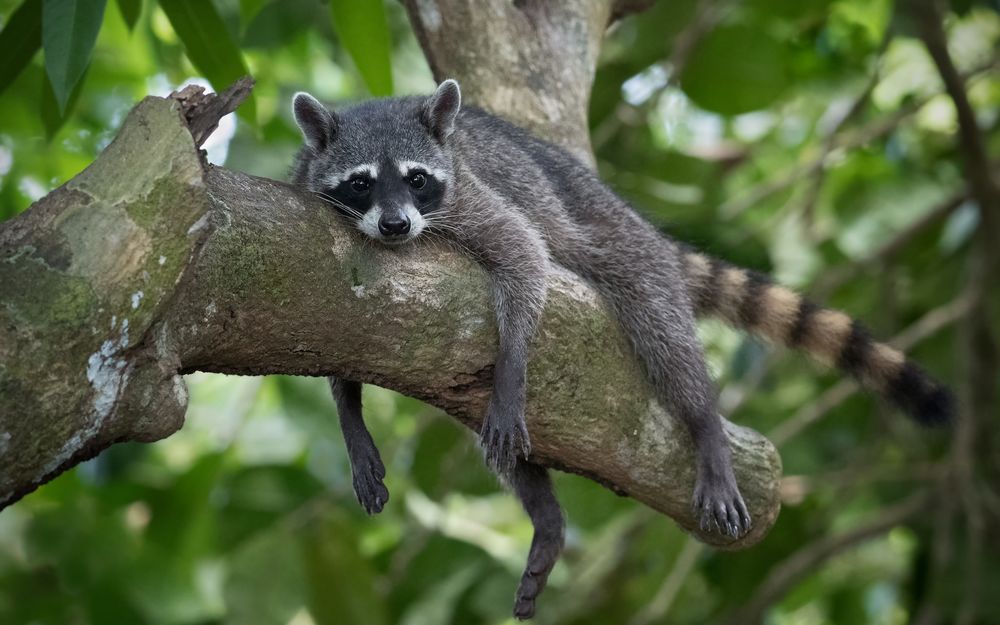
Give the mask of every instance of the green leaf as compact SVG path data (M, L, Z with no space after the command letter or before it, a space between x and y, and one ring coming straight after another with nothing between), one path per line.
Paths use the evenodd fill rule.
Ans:
M390 622L378 592L375 571L370 561L359 550L359 537L355 526L343 511L334 509L308 524L298 532L301 557L304 565L309 611L318 625L345 623L363 623L367 625L385 625Z
M46 141L51 141L70 116L77 102L84 81L82 78L72 90L65 107L61 108L59 104L49 81L42 81L42 88L40 114L45 130ZM84 77L87 75L85 70Z
M277 523L244 543L228 560L230 572L226 579L224 591L227 608L225 625L266 625L276 623L288 623L307 601L308 579L301 550L297 548L298 535L291 523Z
M390 96L393 91L390 54L391 50L390 37L383 2L379 0L360 1L356 0L331 0L330 5L334 29L342 45L351 56L369 91L376 96Z
M142 0L117 0L117 4L120 12L129 30L133 30L141 14L142 8Z
M42 42L45 52L46 69L61 113L65 111L66 105L73 90L87 68L103 18L106 0L44 0L42 15Z
M0 95L9 86L31 60L41 45L42 19L42 0L25 0L9 17L4 28L0 33L0 57L3 61L0 65Z
M702 108L725 115L735 115L763 108L775 101L787 85L786 72L786 55L776 41L761 29L745 25L734 25L717 28L697 46L682 73L680 82L685 93Z
M276 48L284 49L288 47L294 38L307 31L314 30L318 19L322 19L323 7L314 0L276 0L257 12L245 29L242 42L243 47Z
M250 20L258 13L267 2L267 0L240 0L239 4L240 6L240 13L244 21L245 20Z
M225 89L236 80L249 73L239 48L235 43L213 3L208 0L160 0L160 5L178 36L184 44L186 54L193 64L217 90ZM252 124L255 120L255 102L251 95L238 110L239 114Z

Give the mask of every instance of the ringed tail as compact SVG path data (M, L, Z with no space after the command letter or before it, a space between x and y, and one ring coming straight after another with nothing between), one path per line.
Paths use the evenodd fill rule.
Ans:
M862 387L885 398L922 425L946 424L954 418L956 402L949 388L935 380L898 350L884 343L876 341L861 323L842 312L818 306L788 288L775 284L765 275L735 266L696 251L685 249L682 254L684 277L697 315L719 317L731 325L774 343L803 350L824 365L837 368L854 378Z

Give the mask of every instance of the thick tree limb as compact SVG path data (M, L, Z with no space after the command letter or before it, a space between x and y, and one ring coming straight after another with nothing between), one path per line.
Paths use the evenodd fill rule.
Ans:
M0 503L7 505L66 468L119 440L156 440L180 427L187 399L180 373L198 370L246 374L342 375L425 399L475 429L488 397L497 338L485 275L471 260L435 241L396 251L371 246L322 203L285 184L203 165L176 101L149 97L132 112L116 141L85 172L0 228ZM700 531L689 507L695 474L686 429L658 407L616 324L591 289L566 272L552 275L550 297L531 361L528 417L535 461L589 477L676 519L682 527L712 544L742 548L761 540L777 516L780 460L773 446L756 432L725 422L738 479L755 523L751 534L737 542Z

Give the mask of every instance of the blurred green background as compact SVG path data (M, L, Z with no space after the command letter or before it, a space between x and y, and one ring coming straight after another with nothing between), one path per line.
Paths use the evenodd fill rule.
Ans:
M531 535L530 522L485 469L471 435L432 407L371 386L365 392L368 421L386 462L391 500L382 515L368 519L356 504L332 400L323 379L241 377L190 375L191 405L184 429L160 443L118 445L0 513L0 624L456 625L505 623ZM602 176L671 234L727 259L760 270L864 319L885 338L902 332L916 359L964 393L968 358L959 340L968 289L1000 286L968 282L978 211L966 188L956 142L956 115L930 58L890 0L666 0L611 27L598 71L591 107L592 136ZM539 604L538 624L742 623L758 612L772 625L864 623L1000 623L1000 460L996 410L974 416L983 432L970 451L943 432L924 432L796 354L775 353L713 322L701 327L727 416L773 436L785 462L782 514L767 540L748 551L727 554L700 547L665 518L579 477L558 474L557 487L569 519L566 553ZM225 122L207 147L213 161L254 174L282 179L300 140L288 108L291 94L304 89L335 104L380 95L428 92L435 84L400 4L345 0L0 0L0 219L13 216L85 167L110 140L132 104L149 93L161 95L197 77L220 89L247 71L258 80L252 100ZM993 158L1000 152L999 4L961 0L951 3L945 29ZM958 460L972 460L961 491L940 494Z

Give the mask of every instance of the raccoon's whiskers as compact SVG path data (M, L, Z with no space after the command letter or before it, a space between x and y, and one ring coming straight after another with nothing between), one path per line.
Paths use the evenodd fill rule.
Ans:
M319 192L314 192L314 194L322 200L331 205L342 210L350 216L360 220L363 216L362 213L346 204L326 194Z

